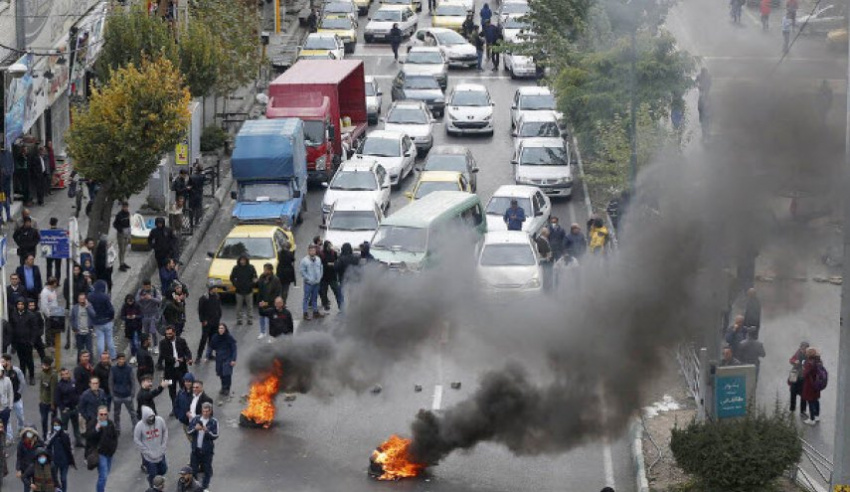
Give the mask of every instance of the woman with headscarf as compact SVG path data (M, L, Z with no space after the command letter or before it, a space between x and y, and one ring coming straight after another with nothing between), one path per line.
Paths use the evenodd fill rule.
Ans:
M230 392L233 369L236 364L237 356L237 343L234 337L230 333L225 323L220 323L217 332L212 337L210 344L216 354L216 375L220 378L221 384L220 396L225 397L229 396Z

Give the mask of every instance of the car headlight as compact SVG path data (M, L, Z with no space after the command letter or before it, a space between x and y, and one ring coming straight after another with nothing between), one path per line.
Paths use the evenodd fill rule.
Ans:
M321 171L325 170L326 160L327 155L324 155L318 158L317 158L315 162L316 170L320 170Z
M491 120L492 116L492 114L488 114L490 115L486 115L483 119L484 121L488 121Z
M525 284L525 287L532 288L539 288L541 284L539 278L535 277L534 277Z
M455 121L459 119L453 114L453 113L449 112L448 115L450 120Z
M323 203L321 209L322 207L322 210L323 214L327 214L329 213L331 209L331 205Z

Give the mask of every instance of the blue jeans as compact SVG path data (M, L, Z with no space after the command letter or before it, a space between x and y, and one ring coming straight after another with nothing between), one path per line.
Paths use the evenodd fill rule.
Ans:
M107 479L111 469L112 463L112 457L108 457L102 454L99 454L98 471L98 478L96 488L96 492L105 492Z
M477 69L480 70L482 69L482 63L484 52L482 51L477 51Z
M260 315L259 318L259 326L260 334L265 334L267 331L268 324L269 318L265 316Z
M67 478L70 465L65 465L57 468L57 473L59 477L59 480L62 492L68 492Z
M12 407L15 413L17 422L17 433L18 435L25 425L24 414L23 400L21 399L14 403ZM8 436L12 437L14 434L8 433L9 429L7 425L6 430Z
M132 357L136 357L139 347L139 332L135 331L132 338L129 339L130 352Z
M92 336L90 332L86 334L75 334L77 355L77 361L79 361L79 357L82 350L85 349L92 353Z
M165 456L161 461L157 463L153 463L148 461L143 458L143 465L147 471L149 486L152 487L152 482L154 478L158 475L166 476L168 469Z
M95 325L95 331L97 339L97 355L101 354L105 349L105 345L109 352L110 358L114 360L116 357L116 351L114 343L113 334L114 323L111 321L103 325Z
M304 282L304 293L302 307L303 312L305 315L311 312L308 310L312 308L313 312L318 312L318 308L317 303L319 291L319 284L311 284Z

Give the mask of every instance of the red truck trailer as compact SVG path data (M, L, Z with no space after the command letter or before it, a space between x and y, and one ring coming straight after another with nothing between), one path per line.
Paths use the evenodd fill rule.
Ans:
M341 161L347 158L349 153L354 150L365 134L367 123L364 64L359 60L300 60L270 84L268 92L267 118L299 118L303 120L307 158L308 175L311 181L329 181ZM350 120L350 125L343 125L343 120Z

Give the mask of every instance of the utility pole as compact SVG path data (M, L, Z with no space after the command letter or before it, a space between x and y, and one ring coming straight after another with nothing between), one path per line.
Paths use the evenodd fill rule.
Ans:
M837 393L833 459L834 469L831 479L832 489L837 489L837 485L850 485L850 387L850 333L846 330L850 329L850 198L844 193L843 198L843 237L844 241L843 266L843 276L845 280L842 284L840 313L838 363ZM843 178L845 188L850 185L850 63L848 67L845 140L845 160ZM850 16L848 16L848 27L850 27ZM849 324L844 324L845 319Z
M27 1L20 0L15 2L16 28L16 49L22 52L26 50L26 25L25 21L26 17L26 7Z
M636 22L631 32L631 51L630 74L630 170L629 191L633 198L636 194L637 156L637 133L636 122L637 102L636 87L637 83L636 62L637 57L636 34L638 26Z

